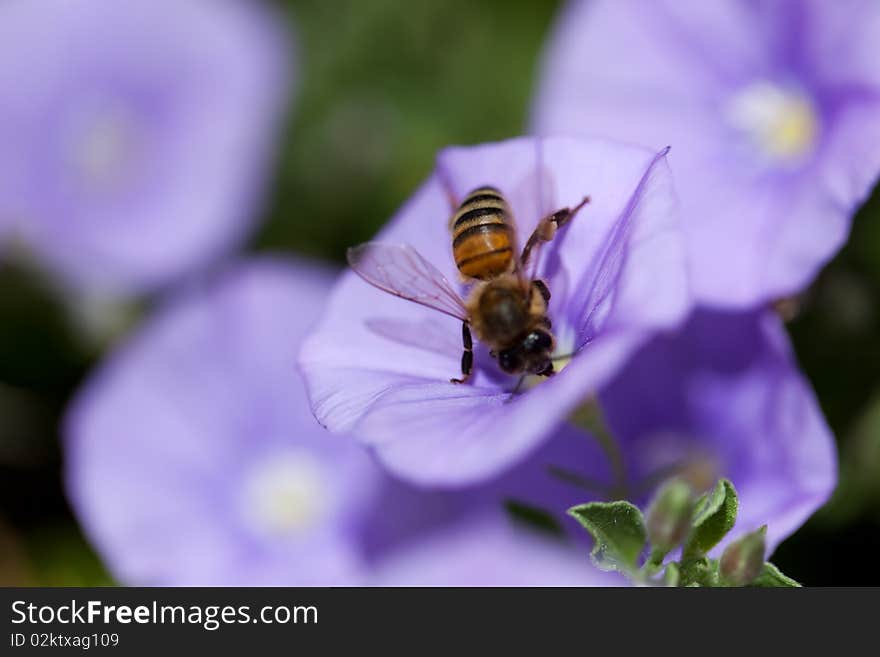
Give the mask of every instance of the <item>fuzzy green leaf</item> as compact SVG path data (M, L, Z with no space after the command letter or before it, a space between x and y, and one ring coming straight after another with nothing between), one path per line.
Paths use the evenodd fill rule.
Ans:
M636 506L624 501L605 503L596 502L579 505L568 510L568 514L578 520L594 538L594 546L591 554L596 565L605 570L619 570L623 572L631 572L637 568L639 556L645 547L646 532L641 512Z
M761 572L749 585L756 587L799 587L802 585L783 574L776 566L769 562L765 562Z
M687 559L699 557L705 554L713 547L731 530L735 523L738 506L738 499L736 491L731 482L726 479L721 479L713 490L698 498L692 520L692 531L684 547L683 558Z

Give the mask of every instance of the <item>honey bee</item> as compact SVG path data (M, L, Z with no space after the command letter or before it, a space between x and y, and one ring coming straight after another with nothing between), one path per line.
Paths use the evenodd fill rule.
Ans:
M515 222L509 205L500 191L492 186L480 186L469 193L453 213L449 221L454 261L463 280L471 285L467 300L463 300L443 274L411 246L370 242L348 249L347 258L352 269L368 283L391 294L434 309L461 320L463 349L460 378L451 378L450 382L461 384L470 378L474 366L472 329L478 340L487 345L502 370L509 374L550 376L554 373L553 356L555 341L547 311L551 293L545 281L524 273L539 245L551 241L559 228L569 222L590 200L586 196L576 207L560 209L542 218L526 243L521 253L517 253Z

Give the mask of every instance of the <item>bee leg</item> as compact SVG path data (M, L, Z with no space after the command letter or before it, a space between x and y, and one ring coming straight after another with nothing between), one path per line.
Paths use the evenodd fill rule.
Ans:
M556 211L542 218L527 241L522 253L520 260L521 266L525 266L530 258L532 249L539 243L548 242L552 240L555 236L557 229L563 226L571 220L590 200L590 196L585 196L579 204L572 208L564 208Z
M462 378L450 378L450 382L458 384L463 384L469 379L472 372L473 362L473 346L471 333L467 322L463 322L462 327L463 352L461 362Z
M536 279L532 281L532 286L537 289L540 294L546 303L550 303L549 302L551 298L551 294L549 289L544 281L540 279Z
M545 369L537 373L540 376L550 377L556 374L552 360Z

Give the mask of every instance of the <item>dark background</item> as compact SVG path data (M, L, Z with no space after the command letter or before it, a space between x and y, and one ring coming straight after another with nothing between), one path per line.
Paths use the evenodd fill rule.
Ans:
M307 0L277 3L292 20L299 42L299 81L262 226L247 249L298 252L341 262L345 247L369 239L432 170L435 151L445 146L498 140L525 132L540 51L557 7L557 2L438 0L404 3L397 0L341 1ZM863 565L874 562L880 542L880 237L880 195L876 194L856 216L850 242L803 297L800 314L789 324L798 356L841 446L841 484L833 500L779 548L773 559L785 573L809 585L863 585L880 583L880 573ZM0 584L90 585L112 583L78 529L62 491L58 423L70 395L109 345L98 345L80 337L51 289L31 272L0 263ZM134 308L134 317L145 315L154 301L145 299Z

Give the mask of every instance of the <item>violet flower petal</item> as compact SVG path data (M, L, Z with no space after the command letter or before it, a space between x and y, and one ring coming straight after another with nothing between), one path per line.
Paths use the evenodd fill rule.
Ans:
M525 394L511 395L518 379L501 375L496 363L477 347L477 371L471 385L455 386L448 381L457 374L462 350L436 338L438 331L460 336L459 321L372 288L350 271L341 277L324 317L301 351L300 361L316 418L333 431L350 431L375 448L379 458L399 476L421 484L457 486L488 480L525 457L560 426L570 411L611 377L634 349L658 330L676 326L690 307L683 253L675 218L675 199L663 154L603 141L527 138L469 148L450 148L439 154L437 171L378 236L378 241L411 245L451 281L457 280L447 223L451 212L449 196L459 198L478 185L492 184L509 197L522 239L535 227L541 213L576 204L588 193L593 199L544 251L538 274L546 279L553 294L549 310L561 353L579 352L565 370ZM417 329L430 320L438 330L424 333L425 347L417 346ZM413 327L398 341L388 334L388 324Z
M596 493L554 475L554 468L566 467L585 481L607 480L608 473L598 444L582 431L570 427L557 433L528 460L485 486L444 493L423 491L388 477L350 437L328 436L310 414L304 388L295 371L293 356L323 303L332 280L328 272L309 264L262 258L230 268L209 284L192 287L162 309L89 380L72 404L65 422L66 481L72 506L87 535L119 581L132 584L197 585L358 585L391 552L405 551L427 533L464 526L476 515L508 523L503 504L512 501L562 517L566 509Z
M880 36L880 4L854 1L831 3L814 0L752 3L745 0L679 1L600 0L570 3L560 17L545 57L543 78L535 107L533 125L538 134L599 134L656 147L672 144L671 163L681 198L683 224L697 299L708 305L743 309L801 291L845 242L853 214L869 194L880 173L880 129L875 118L880 110L880 61L875 52Z
M681 472L701 488L712 485L717 477L730 477L740 495L740 514L731 538L768 523L767 542L770 552L827 500L836 483L836 454L834 441L809 384L797 368L782 325L772 312L739 314L699 310L678 334L656 338L639 352L600 396L609 426L619 441L628 465L631 482L646 482L659 473Z
M95 373L70 408L65 424L66 480L70 501L88 536L113 573L123 583L157 585L321 585L351 583L363 566L358 535L361 519L378 493L382 474L359 448L343 437L327 436L309 414L304 389L295 370L295 352L322 302L331 278L329 272L304 264L288 264L266 259L231 269L215 284L189 292L167 307Z
M281 114L288 94L291 41L274 13L261 3L232 0L217 2L179 2L175 0L129 0L106 3L94 0L6 0L0 8L0 214L15 219L19 236L44 265L73 285L115 294L150 291L198 268L244 241L256 220Z
M564 587L585 586L623 586L628 583L618 574L599 571L590 562L588 550L553 541L531 532L521 531L488 518L478 519L428 536L405 549L386 557L368 583L375 586L552 586Z

